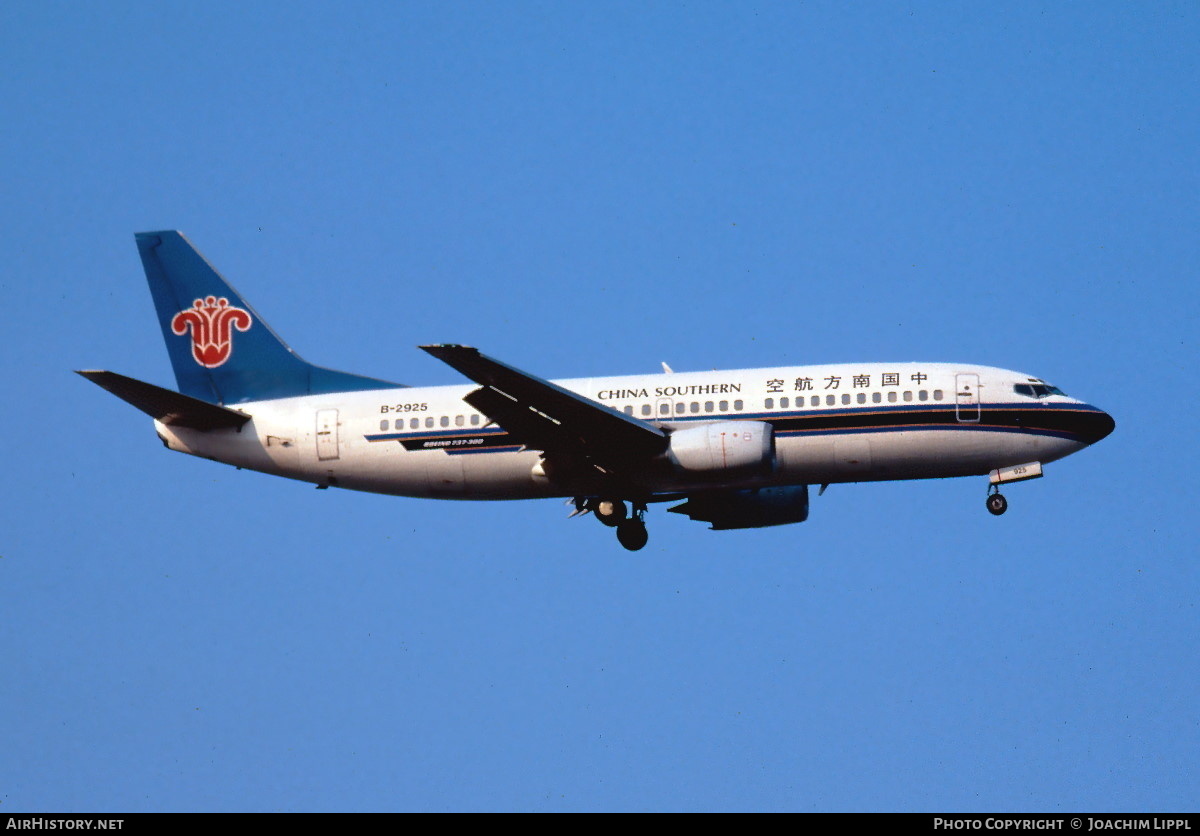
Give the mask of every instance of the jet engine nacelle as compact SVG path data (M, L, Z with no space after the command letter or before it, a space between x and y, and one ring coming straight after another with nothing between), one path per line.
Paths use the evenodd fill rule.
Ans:
M683 504L670 508L671 512L685 514L692 519L710 522L712 530L720 530L763 527L802 522L807 519L809 508L808 485L799 485L695 494L690 496Z
M712 473L717 474L770 472L774 463L774 441L772 427L762 421L722 421L672 431L669 442L668 455L675 469L692 474Z

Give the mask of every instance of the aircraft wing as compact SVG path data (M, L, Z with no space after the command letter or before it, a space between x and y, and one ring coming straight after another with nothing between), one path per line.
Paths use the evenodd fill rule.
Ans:
M425 345L422 349L451 366L483 387L468 394L463 400L492 420L525 446L552 454L583 455L605 469L620 470L626 464L642 461L663 451L667 445L667 435L662 429L484 355L475 348L461 345Z

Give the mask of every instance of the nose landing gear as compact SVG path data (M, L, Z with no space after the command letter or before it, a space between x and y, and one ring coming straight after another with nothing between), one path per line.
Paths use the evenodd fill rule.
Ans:
M998 516L1004 514L1008 507L1007 501L999 492L999 484L1016 482L1039 478L1043 476L1043 470L1041 462L1036 461L992 470L989 474L989 486L986 507L991 514Z
M991 491L987 497L986 502L986 507L991 514L998 516L1004 514L1008 507L1007 499L999 493L996 487L992 486Z

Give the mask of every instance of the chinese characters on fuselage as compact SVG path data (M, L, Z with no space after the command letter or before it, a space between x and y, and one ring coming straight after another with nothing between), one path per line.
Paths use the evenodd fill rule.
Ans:
M797 377L794 382L793 391L810 391L815 390L814 379L810 377ZM900 374L893 372L879 374L880 381L879 385L883 387L900 386ZM871 388L872 374L856 374L851 376L852 388ZM832 375L822 378L824 390L835 390L840 389L843 378L837 375ZM784 381L779 379L771 379L766 382L766 393L783 393ZM923 383L928 380L928 376L921 371L911 374L910 379L917 384Z

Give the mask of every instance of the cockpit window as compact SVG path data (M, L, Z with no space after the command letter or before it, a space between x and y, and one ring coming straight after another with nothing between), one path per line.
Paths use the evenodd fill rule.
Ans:
M1048 384L1040 383L1034 384L1018 384L1014 385L1014 392L1017 394L1035 398L1045 398L1053 395L1066 396L1065 392L1057 387Z

